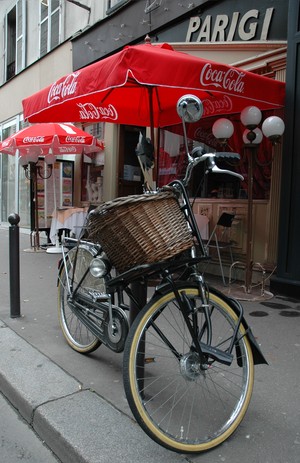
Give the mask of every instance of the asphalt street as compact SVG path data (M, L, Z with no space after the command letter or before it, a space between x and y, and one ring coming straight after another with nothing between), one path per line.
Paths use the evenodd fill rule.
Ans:
M122 354L116 354L102 346L90 356L79 355L67 345L62 335L57 318L57 297L56 278L59 255L30 251L28 234L20 234L20 283L21 317L11 318L9 255L9 231L3 227L0 231L0 295L0 390L41 438L64 463L135 462L179 462L212 463L222 462L269 463L298 463L300 451L300 405L299 400L300 386L300 301L279 295L266 301L244 302L245 315L269 363L257 366L253 396L245 418L234 435L222 445L205 454L194 456L179 455L159 447L143 433L134 421L125 398L122 380Z

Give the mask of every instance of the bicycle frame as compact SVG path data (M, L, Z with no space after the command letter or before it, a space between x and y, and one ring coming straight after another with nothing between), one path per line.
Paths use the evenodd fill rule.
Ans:
M136 266L127 271L115 276L110 275L106 283L106 293L98 295L102 301L107 301L109 306L109 318L112 325L112 309L111 304L112 294L117 293L122 307L131 310L123 302L123 291L127 294L132 303L141 310L136 297L130 288L133 283L139 281L147 281L153 276L160 277L161 283L166 282L173 290L193 340L196 349L203 364L205 363L204 345L200 341L198 336L191 324L189 318L190 308L185 297L178 292L172 275L182 267L186 272L186 279L196 282L199 288L199 292L202 302L202 307L206 315L207 331L211 331L208 301L208 290L203 278L197 270L197 265L201 260L209 258L196 222L187 191L187 186L190 180L192 169L200 162L208 160L208 171L232 173L228 171L221 170L215 165L214 158L225 155L232 158L240 157L235 153L204 153L201 147L194 148L191 155L188 151L184 114L186 106L183 100L182 112L182 119L188 159L186 174L183 180L174 180L161 190L172 188L176 193L180 207L184 214L195 243L188 258L180 257L171 260ZM227 297L227 301L237 315L237 321L230 347L226 355L221 351L209 349L209 355L222 363L230 364L232 358L231 353L236 343L236 336L241 323L246 324L244 319L242 306L237 302ZM66 270L67 280L67 289L70 301L72 301L89 271L89 269L83 274L74 291L73 288L74 278L77 262L77 253L75 256L73 268L73 275L70 279L67 270L67 262L68 256L63 252L62 264ZM79 240L77 244L77 249L81 246L85 247L96 257L101 254L101 245ZM259 361L266 362L252 338L251 343ZM231 174L242 177L235 173ZM149 194L156 194L150 191ZM72 242L72 238L67 240Z
M63 253L59 268L59 318L64 336L74 350L86 354L94 351L102 343L115 352L124 352L123 363L124 390L133 415L144 431L158 443L172 450L185 453L195 453L209 449L221 443L233 433L246 412L253 389L254 364L267 363L244 317L243 308L239 302L210 287L199 270L198 263L209 258L191 206L187 188L193 167L204 160L208 162L207 171L220 172L213 160L219 153L206 154L197 146L188 157L188 166L183 181L175 180L159 191L173 189L150 199L156 192L149 192L141 197L120 198L98 210L92 221L90 240L95 237L99 244L86 240L65 239L65 243L75 245L73 252ZM139 221L141 211L146 215L146 208L138 210L136 215L129 214L123 203L147 201L159 219L157 227L150 214L144 229ZM122 254L111 236L113 229L117 236L125 236L131 245L138 242L139 246L133 249L142 251L138 257L130 252L126 240L119 240L124 246L126 260L116 259L115 252ZM171 197L172 204L165 202L167 209L153 209L151 202ZM143 238L148 236L150 222L156 239L150 247ZM155 290L147 302L147 290L155 279ZM125 214L129 219L120 235L119 229ZM189 102L182 98L182 111L188 111ZM181 247L173 247L174 242L186 236ZM132 223L138 223L140 234L132 232ZM156 250L156 254L144 253L145 249ZM228 153L228 157L237 158L237 153ZM161 250L159 244L164 244L168 251ZM120 273L111 268L112 262ZM178 222L184 225L177 229ZM152 263L133 264L147 261ZM167 239L163 239L162 229ZM187 100L193 100L189 94Z

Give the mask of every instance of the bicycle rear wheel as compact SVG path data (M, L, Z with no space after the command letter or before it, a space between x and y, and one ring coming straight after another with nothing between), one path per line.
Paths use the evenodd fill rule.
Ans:
M242 325L237 335L238 343L232 353L234 357L231 366L209 359L207 370L201 370L198 355L194 348L190 334L173 292L170 289L167 293L155 297L141 312L135 320L128 336L124 354L124 387L130 407L138 423L151 438L166 448L182 453L198 453L212 448L220 444L233 433L241 421L247 410L253 389L254 371L252 352ZM194 324L197 317L199 338L205 344L209 338L211 345L226 352L232 338L236 324L237 316L231 307L219 297L211 293L209 300L210 326L202 308L197 285L185 284L177 287L180 292L184 292L194 310Z
M74 248L70 250L67 256L67 265L63 266L59 274L58 295L58 315L61 328L64 336L69 345L78 352L85 354L90 353L97 349L101 344L100 340L89 331L87 327L83 324L70 307L68 303L68 297L67 278L73 282L73 290L75 290L79 284L78 291L83 295L88 295L90 290L97 290L100 292L105 292L105 285L103 279L93 277L88 270L90 263L94 256L93 253L87 246L79 245L79 248ZM75 273L73 270L76 258L76 262ZM85 274L84 280L82 279Z

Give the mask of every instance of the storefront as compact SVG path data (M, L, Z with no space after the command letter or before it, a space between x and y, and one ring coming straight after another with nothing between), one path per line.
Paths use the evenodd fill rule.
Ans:
M285 82L286 66L287 9L281 0L253 0L251 7L235 0L218 1L212 2L198 1L193 4L184 2L171 9L173 1L155 2L155 9L144 8L144 2L129 2L114 14L72 39L73 71L86 66L132 43L141 43L148 33L153 43L169 42L176 50L200 57L230 64ZM105 156L77 157L74 161L74 205L97 203L121 195L133 194L141 192L143 179L135 153L135 149L141 132L141 127L106 123L87 126L83 124L83 128L105 140ZM281 149L277 149L262 156L267 165L261 170L254 200L254 258L273 269L277 258L277 239L281 169ZM223 177L217 179L208 177L199 191L197 173L193 180L193 193L196 197L195 212L208 215L211 228L222 211L234 211L236 215L234 234L237 255L244 256L246 244L246 215L247 207L246 188ZM165 145L165 140L170 138L167 132L160 131L154 142L156 149L155 179L159 185L170 178L170 174L177 175L181 160L180 156L173 151L171 157ZM13 158L2 156L3 175L5 170L23 175ZM8 204L13 181L10 187L3 185L1 194L6 206L2 206L2 221L12 205ZM21 195L28 212L22 212L22 226L30 226L28 207L30 200L27 186L26 193ZM243 151L242 132L237 128L231 148L239 152ZM210 132L204 143L211 148L218 149ZM20 120L10 121L12 131L22 128ZM197 128L203 143L202 125ZM9 135L5 125L2 139ZM135 20L138 14L142 19L137 24ZM65 74L56 71L56 76Z
M285 82L286 68L287 26L287 8L282 1L253 1L250 6L234 0L212 2L202 2L201 7L190 8L180 15L175 19L169 15L165 4L164 11L164 25L161 18L161 5L151 12L151 27L148 31L153 43L169 42L174 49L199 57L229 64ZM254 187L253 222L254 260L261 262L272 272L276 264L277 253L281 167L281 149L268 147L259 156L255 172ZM231 211L236 214L232 238L236 241L236 256L243 258L246 252L247 238L247 185L240 185L227 178L207 177L201 189L197 191L198 180L196 172L193 181L193 192L197 197L195 204L195 213L208 215L211 228L223 211ZM106 156L103 174L103 196L106 200L113 196L138 193L142 189L142 179L135 154L135 149L141 128L129 126L118 126L111 129L112 139L106 132L105 141L110 151L110 156ZM160 184L178 175L182 158L180 154L180 140L175 142L177 146L177 152L169 153L164 144L170 144L170 132L159 131L160 146L156 160L156 181ZM110 50L106 39L112 32L117 35L116 24L118 16L114 17L115 30L108 21L77 38L73 42L74 64L80 67L90 64L89 55L83 53L87 40L91 46L100 37L105 44L104 48ZM121 40L130 44L130 37L136 36L136 31L130 21L130 5L119 17ZM240 152L243 159L243 148L242 131L237 125L234 138L230 140L230 149ZM197 128L202 142L206 135L206 145L211 148L218 149L209 127L204 135L200 133L203 129L201 125ZM116 164L115 174L109 177L108 173L114 163ZM247 165L240 165L240 169L247 171ZM141 34L141 25L135 26ZM142 34L139 41L144 40Z

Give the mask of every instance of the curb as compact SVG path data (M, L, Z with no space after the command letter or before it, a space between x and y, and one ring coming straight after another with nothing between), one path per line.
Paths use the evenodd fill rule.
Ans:
M9 401L59 459L63 463L106 463L110 461L117 463L138 463L142 462L156 463L161 460L167 463L182 463L188 461L183 456L164 449L148 438L136 423L91 390L83 390L79 381L71 376L9 328L0 319L0 391Z

